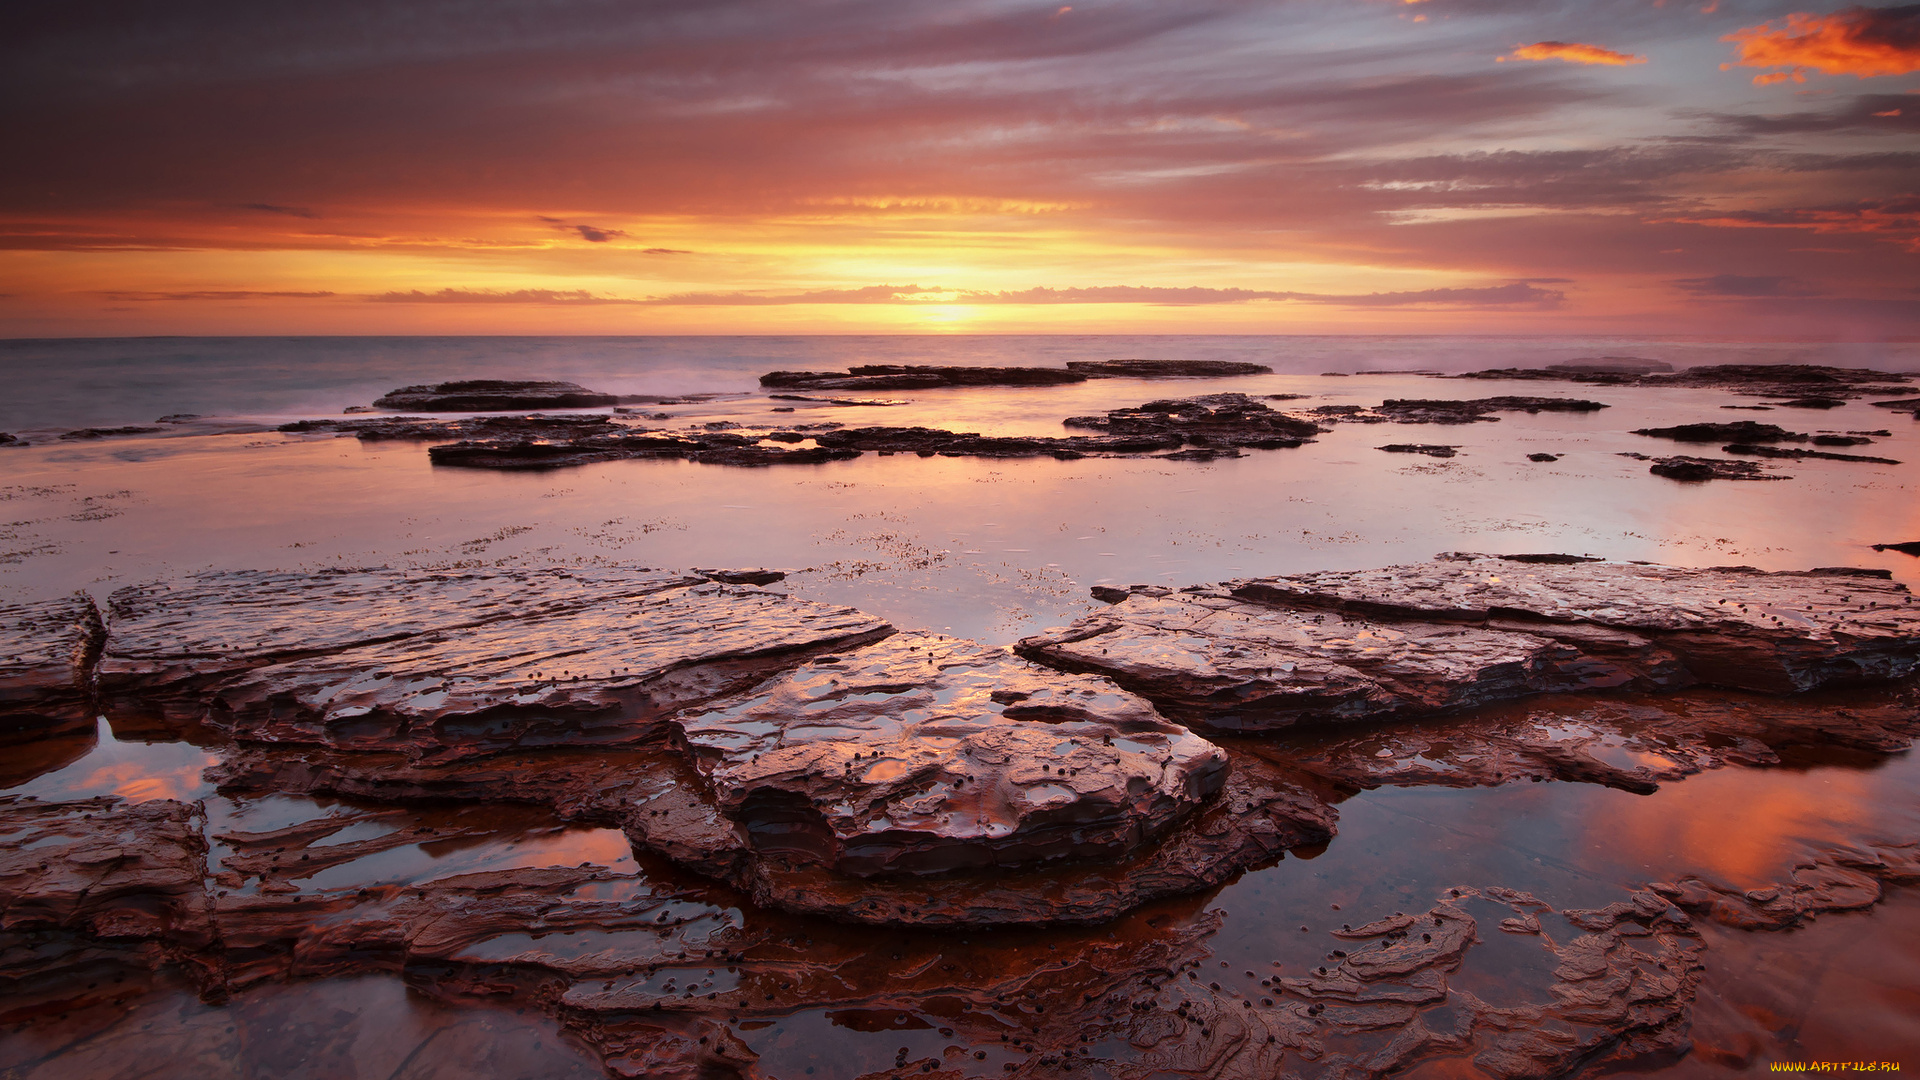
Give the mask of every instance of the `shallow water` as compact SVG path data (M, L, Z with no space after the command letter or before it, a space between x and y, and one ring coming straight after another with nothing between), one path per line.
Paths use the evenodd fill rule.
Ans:
M1612 340L1052 339L804 339L7 343L0 368L21 376L0 428L34 435L36 446L0 450L0 588L8 598L93 593L196 569L605 562L659 567L770 566L791 571L781 589L999 645L1089 611L1091 584L1170 583L1424 560L1441 551L1569 552L1683 565L1872 566L1920 586L1920 560L1869 546L1919 538L1920 423L1858 401L1831 411L1721 412L1737 395L1528 382L1451 382L1404 373L1326 377L1320 371L1509 366L1615 352L1696 363L1776 359L1920 369L1920 346L1757 346ZM1323 964L1332 928L1426 907L1455 887L1529 890L1556 909L1603 906L1646 882L1692 874L1739 889L1783 881L1799 860L1841 844L1920 838L1920 767L1910 753L1808 752L1770 769L1726 768L1665 785L1650 797L1568 782L1484 789L1383 788L1346 797L1332 844L1246 875L1212 894L1153 904L1107 928L941 935L853 930L741 908L738 896L632 854L619 832L561 824L544 811L425 808L400 813L436 838L374 851L295 882L310 893L332 893L515 867L601 865L614 877L581 888L601 899L672 894L693 936L772 926L824 954L873 957L879 969L734 1029L769 1077L887 1075L900 1048L966 1076L996 1075L1025 1056L1007 1045L966 1043L942 999L890 999L883 953L999 972L1117 942L1143 948L1222 913L1197 953L1228 989L1257 995L1259 977ZM1497 422L1453 426L1341 425L1307 446L1212 462L884 457L767 470L628 460L534 474L434 468L421 445L254 431L58 442L57 429L197 411L248 424L335 413L401 384L456 375L550 375L621 393L733 392L740 396L666 407L665 429L710 422L926 425L1004 434L1060 434L1060 418L1199 392L1307 394L1278 408L1514 394L1592 398L1613 406L1593 414L1500 414ZM546 1017L410 992L397 974L266 984L212 1006L161 980L44 1016L14 994L0 1012L0 1076L139 1076L148 1049L167 1046L173 1075L395 1076L592 1074L599 1065ZM1883 905L1778 934L1708 928L1708 968L1695 1015L1696 1054L1667 1068L1679 1076L1762 1070L1769 1059L1858 1060L1920 1050L1920 904L1897 888ZM387 809L341 801L217 796L200 775L215 752L108 727L5 752L0 788L43 798L205 799L209 834L258 832L333 815L351 819L331 842L377 841ZM895 392L911 404L881 408L800 405L792 415L750 389L759 371L868 362L1036 363L1168 354L1274 363L1277 375L1215 380L1106 380L1062 388ZM1785 482L1681 484L1618 454L1713 453L1628 433L1641 426L1747 417L1802 430L1889 429L1867 452L1911 463L1779 462ZM1539 940L1491 930L1507 909L1473 898L1483 929L1453 985L1498 1006L1543 999ZM610 931L603 937L499 938L475 945L475 959L658 949L650 931ZM730 974L696 962L650 973L731 993ZM1401 440L1459 445L1451 460L1384 454L1373 447ZM1419 1075L1473 1075L1462 1058L1420 1065ZM1526 461L1536 449L1565 455L1550 465Z

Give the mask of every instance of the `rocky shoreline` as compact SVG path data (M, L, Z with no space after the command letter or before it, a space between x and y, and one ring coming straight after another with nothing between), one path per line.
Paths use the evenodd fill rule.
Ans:
M232 796L323 795L365 805L259 832L214 829L196 802L0 797L0 987L62 984L104 964L185 971L215 998L270 979L398 969L452 999L478 988L540 1005L599 1051L614 1075L760 1075L725 1018L944 998L955 1042L1032 1077L1084 1062L1120 1075L1266 1076L1283 1056L1368 1051L1344 1075L1377 1075L1433 1054L1463 1054L1502 1079L1560 1075L1584 1063L1682 1053L1702 949L1694 919L1764 931L1877 902L1885 883L1920 879L1913 845L1836 852L1773 888L1732 893L1705 877L1652 883L1603 908L1563 911L1496 885L1455 888L1425 909L1352 918L1318 969L1196 979L1215 921L1138 915L1332 840L1341 793L1385 785L1466 787L1548 779L1644 793L1703 770L1778 761L1780 748L1809 742L1893 753L1919 734L1920 605L1881 571L1686 570L1559 555L1451 555L1412 566L1247 579L1210 586L1102 590L1110 609L1007 650L893 627L860 612L696 574L617 568L208 574L117 591L102 614L85 598L0 610L11 663L0 675L0 727L10 741L51 739L103 710L117 728L219 748L210 778ZM456 875L415 886L322 886L324 876L398 846L489 835L474 812L511 803L624 833L634 850L692 873L681 885L598 864ZM871 974L850 954L780 944L818 917L892 933L1054 926L1049 964L1025 971L920 937ZM1556 919L1575 929L1542 958L1552 992L1525 1007L1449 997L1448 978L1489 933L1550 934ZM541 944L577 930L608 939L597 952ZM746 927L712 914L744 901L760 914ZM1036 1010L1010 1026L1009 995ZM1581 1039L1548 1037L1574 1021Z

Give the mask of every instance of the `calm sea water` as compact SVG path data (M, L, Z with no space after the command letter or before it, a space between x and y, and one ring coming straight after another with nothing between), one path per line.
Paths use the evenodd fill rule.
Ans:
M1452 371L1545 364L1602 354L1659 358L1680 367L1717 363L1812 363L1920 371L1920 343L1761 343L1665 339L1432 336L1024 336L1004 336L140 338L0 341L0 431L142 423L166 414L248 415L335 414L348 405L363 404L399 385L463 378L532 377L567 379L603 391L626 394L748 391L762 372L784 369L832 370L865 363L1062 366L1068 361L1125 358L1243 360L1267 364L1283 375L1417 369Z

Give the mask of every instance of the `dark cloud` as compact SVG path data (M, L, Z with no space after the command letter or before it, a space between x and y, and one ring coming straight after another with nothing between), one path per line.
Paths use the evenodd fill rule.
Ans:
M1765 115L1715 115L1710 118L1738 132L1758 135L1827 134L1850 131L1893 133L1920 133L1920 99L1912 95L1860 94L1838 108Z
M239 208L259 212L311 219L317 219L320 215L310 209L302 207L273 204L261 202L243 203Z
M1731 274L1720 274L1707 277L1679 279L1672 283L1693 296L1756 298L1773 297L1813 297L1821 294L1795 278L1786 276L1750 276Z

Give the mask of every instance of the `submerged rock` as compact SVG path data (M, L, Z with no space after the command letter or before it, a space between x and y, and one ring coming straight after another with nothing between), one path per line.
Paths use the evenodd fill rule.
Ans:
M618 396L589 390L574 383L561 381L480 379L408 386L390 392L375 401L377 407L398 410L416 410L430 412L475 412L554 408L589 408L621 404L625 400Z
M19 738L38 738L62 730L91 730L94 720L91 669L105 636L101 618L91 599L81 592L55 600L0 606L0 745Z
M1514 561L1484 556L1456 556L1411 566L1254 579L1176 592L1141 586L1108 610L1020 642L1020 655L1064 670L1100 673L1152 700L1172 717L1206 730L1268 730L1298 723L1430 714L1547 692L1609 688L1672 689L1698 682L1775 693L1902 678L1920 666L1920 606L1883 572L1838 570L1772 574L1746 568L1703 570L1587 562Z
M1071 361L1066 364L1067 370L1102 376L1145 378L1203 377L1218 377L1271 374L1273 369L1266 365L1242 362L1197 360L1115 359L1102 361Z
M881 364L850 367L845 373L778 371L760 376L761 387L800 390L880 390L925 389L966 386L1041 386L1086 382L1090 375L1059 368L1023 367L973 367Z

